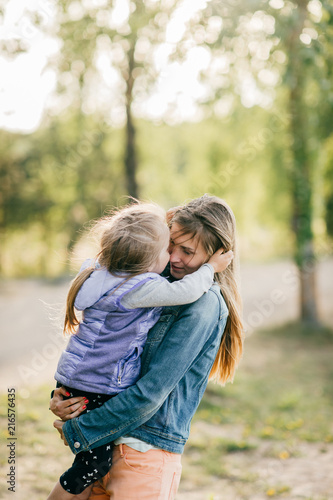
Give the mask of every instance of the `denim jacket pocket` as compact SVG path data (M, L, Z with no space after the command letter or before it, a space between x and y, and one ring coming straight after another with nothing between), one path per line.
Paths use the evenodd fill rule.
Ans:
M148 343L160 342L168 328L175 322L179 313L179 308L182 306L173 306L169 307L165 307L163 312L159 320L150 331L148 335L147 342Z

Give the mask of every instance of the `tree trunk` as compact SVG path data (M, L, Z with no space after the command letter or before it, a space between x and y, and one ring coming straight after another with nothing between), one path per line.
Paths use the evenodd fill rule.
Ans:
M5 235L6 229L4 224L1 224L0 227L0 277L2 276L5 271L4 264L3 264L5 252L4 247L5 249L5 242L6 240Z
M303 322L317 324L318 322L317 304L316 281L316 262L314 254L313 245L312 241L309 241L303 248L303 259L302 264L300 267L300 288L301 318Z
M137 169L137 153L135 139L136 131L134 126L131 106L132 106L134 80L133 71L135 69L134 52L134 46L132 46L129 51L128 56L128 72L125 79L126 83L126 115L127 119L126 123L125 158L125 168L127 189L129 195L137 199L139 195L136 177Z
M302 59L301 44L299 37L302 32L306 15L307 2L303 0L298 0L298 18L297 23L289 39L288 55L289 53L288 74L290 81L289 103L290 111L290 127L292 142L291 150L293 163L291 177L293 200L293 208L292 225L296 239L295 260L300 272L300 303L301 321L308 323L318 323L316 288L316 264L314 252L312 224L312 191L310 173L310 164L308 152L307 121L304 99L304 83L306 72Z

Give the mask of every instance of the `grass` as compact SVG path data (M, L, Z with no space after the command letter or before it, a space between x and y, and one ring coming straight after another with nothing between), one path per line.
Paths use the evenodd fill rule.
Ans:
M183 456L183 477L178 497L203 500L214 499L232 500L256 498L300 498L293 495L293 489L302 478L286 474L293 460L301 463L306 457L309 450L315 449L318 457L333 453L333 426L332 422L333 406L333 336L331 331L304 331L296 325L288 325L283 328L255 333L246 341L244 358L237 372L234 383L221 387L210 383L192 423L191 435ZM41 387L35 391L18 391L17 410L17 437L18 486L15 500L33 498L37 500L44 500L61 473L70 465L72 458L70 451L64 447L52 425L54 417L48 409L50 387ZM7 395L1 395L0 417L3 443L7 436ZM321 500L330 497L315 488L302 498ZM7 455L1 451L0 470L4 477L8 473ZM12 498L3 483L0 488L0 498ZM225 493L221 498L221 487Z
M218 478L224 478L223 486L231 482L235 485L229 498L257 498L252 494L258 494L258 498L281 497L293 498L291 490L298 477L291 478L291 484L278 484L276 474L271 474L276 483L270 484L261 479L261 470L266 468L267 462L274 462L277 467L286 469L285 464L292 459L306 459L305 447L313 445L323 454L333 450L333 393L332 389L333 373L333 336L330 330L324 329L317 331L295 325L287 325L279 329L257 332L246 341L244 358L237 372L234 383L225 386L209 385L192 423L192 431L184 457L186 482L191 480L193 466L198 475L198 464L201 463L201 474L211 476L210 484L220 484ZM323 499L325 495L313 497Z
M195 421L203 419L216 425L233 424L243 425L244 436L249 435L271 439L282 440L292 437L303 440L332 442L332 425L333 393L332 389L333 371L332 357L333 349L333 336L325 334L302 335L298 328L288 324L284 329L260 332L251 337L245 344L245 353L244 360L237 373L233 384L222 387L210 385L195 417Z

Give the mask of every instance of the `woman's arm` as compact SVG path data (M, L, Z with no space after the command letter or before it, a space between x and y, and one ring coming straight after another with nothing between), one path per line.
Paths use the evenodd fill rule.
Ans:
M66 439L73 452L77 453L112 441L138 427L151 418L156 412L190 367L207 342L211 343L217 335L221 336L224 329L227 317L227 310L222 307L216 294L211 290L195 303L183 308L177 320L165 334L161 341L153 358L150 363L148 372L134 385L108 401L102 407L83 415L78 419L68 420L62 428Z

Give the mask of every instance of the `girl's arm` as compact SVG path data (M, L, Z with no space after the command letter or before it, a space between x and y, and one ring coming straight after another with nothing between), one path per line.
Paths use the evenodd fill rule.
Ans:
M222 254L220 249L211 257L207 263L203 265L196 271L187 275L182 279L171 283L162 278L151 279L139 287L123 296L121 300L122 305L128 309L147 307L155 307L179 305L189 304L199 299L204 293L208 291L213 282L215 272L220 272L228 266L233 257L232 251Z
M195 303L185 307L180 313L177 320L164 335L159 344L154 357L150 362L148 372L135 384L108 401L103 406L77 418L67 421L62 428L67 442L75 454L82 451L90 449L114 440L132 431L150 419L157 411L191 366L194 361L203 349L214 342L219 342L225 326L228 313L226 307L214 291L209 291ZM162 328L157 323L154 328ZM187 335L190 328L191 334Z

